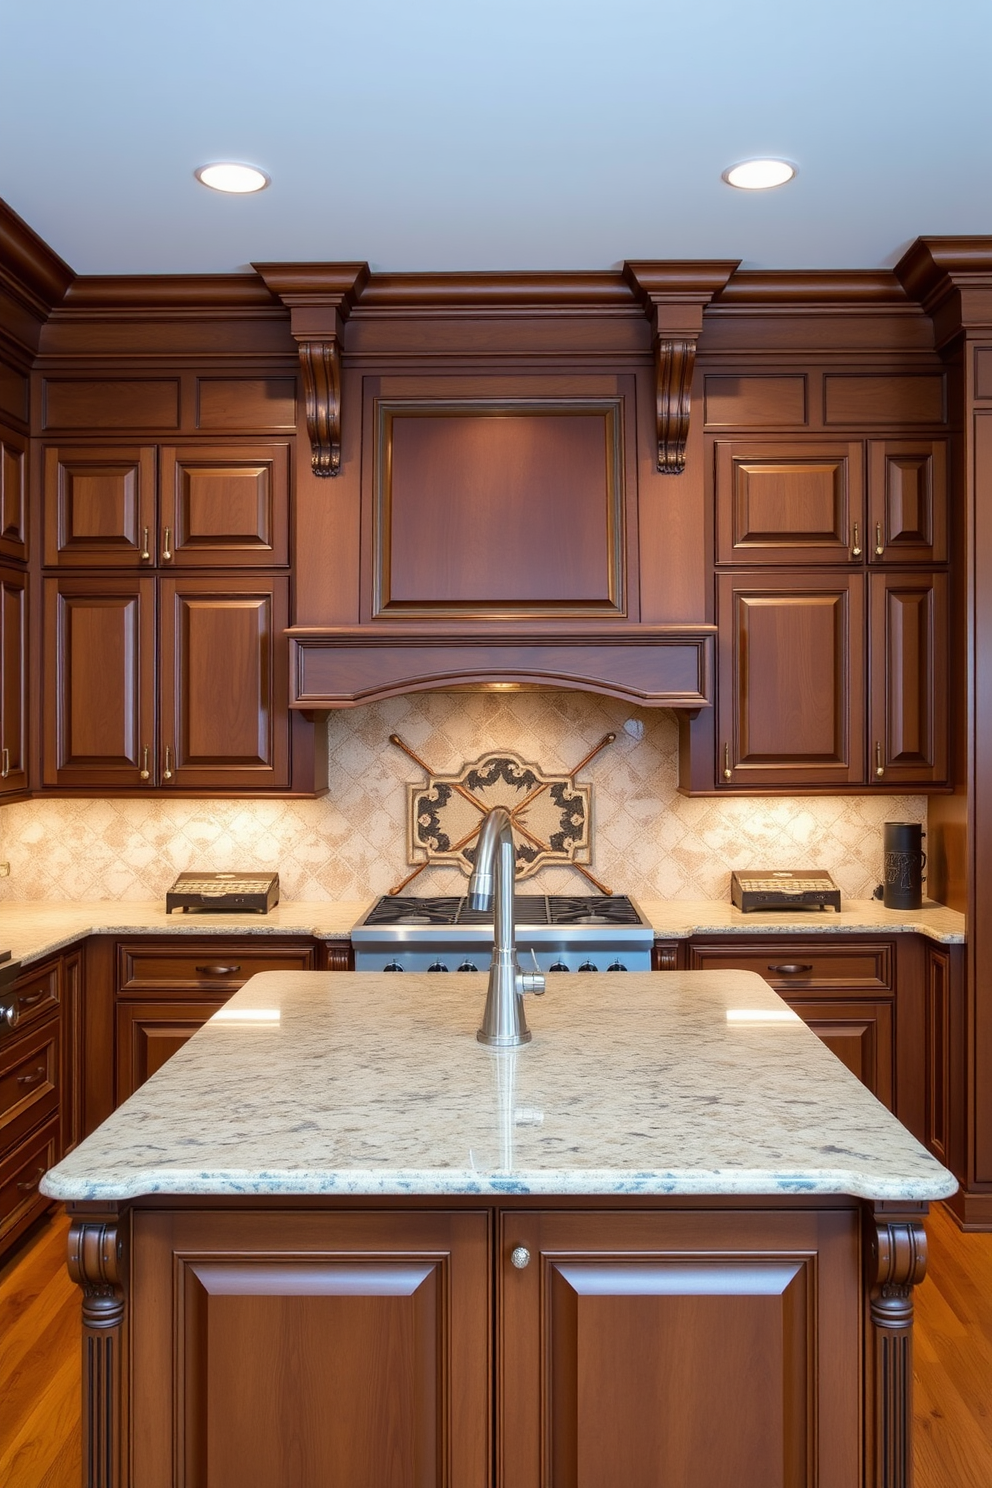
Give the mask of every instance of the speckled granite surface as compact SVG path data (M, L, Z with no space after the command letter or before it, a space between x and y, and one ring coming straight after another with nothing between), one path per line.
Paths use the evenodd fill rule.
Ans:
M226 1194L766 1194L847 1193L875 1199L935 1199L953 1193L956 1183L756 975L742 972L679 972L561 978L542 999L527 999L534 1042L513 1054L492 1054L475 1040L486 977L282 972L257 975L131 1099L42 1181L43 1192L60 1199L121 1199L149 1193Z
M92 933L204 935L216 934L303 935L332 939L344 938L369 907L367 901L307 902L285 900L267 915L166 914L162 901L139 903L107 901L51 903L6 901L0 905L0 946L11 949L14 958L28 963L55 952ZM686 938L694 934L738 932L787 934L879 932L917 932L943 943L961 942L965 939L964 915L935 904L913 912L887 911L878 901L846 901L843 912L800 915L745 914L723 902L668 903L661 901L640 901L641 909L659 937Z

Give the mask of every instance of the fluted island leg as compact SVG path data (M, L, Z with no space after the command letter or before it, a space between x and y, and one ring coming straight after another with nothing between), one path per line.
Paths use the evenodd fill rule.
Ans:
M83 1481L86 1488L123 1488L121 1429L121 1400L124 1383L123 1360L123 1328L126 1300L121 1283L121 1245L116 1224L83 1222L71 1225L68 1249L68 1274L83 1291Z
M926 1235L922 1224L909 1219L889 1220L876 1215L872 1255L874 1275L870 1293L874 1379L874 1467L873 1488L912 1488L913 1372L912 1339L913 1309L913 1288L923 1280L926 1270Z

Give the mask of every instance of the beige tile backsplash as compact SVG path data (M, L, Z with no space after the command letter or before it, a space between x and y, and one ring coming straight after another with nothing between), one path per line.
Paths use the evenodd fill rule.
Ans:
M880 879L882 824L886 819L926 821L926 797L684 798L677 793L677 730L672 712L638 708L588 693L539 692L417 694L330 715L330 792L317 801L120 799L31 801L0 808L0 858L10 860L11 876L0 882L2 898L159 900L181 869L278 868L284 899L371 899L395 885L406 874L406 784L422 778L406 756L387 741L397 732L434 770L447 772L493 748L508 748L548 769L569 771L610 730L618 738L578 775L593 784L593 872L614 890L647 899L725 899L732 867L825 867L848 897L866 898ZM592 890L575 869L544 869L526 883L527 891L580 893ZM466 880L456 868L425 870L410 887L416 893L463 893Z

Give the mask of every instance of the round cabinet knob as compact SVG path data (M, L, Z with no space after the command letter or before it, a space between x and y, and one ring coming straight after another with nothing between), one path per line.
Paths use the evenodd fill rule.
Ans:
M518 1246L513 1249L510 1257L511 1263L515 1268L521 1270L527 1267L530 1261L530 1252L525 1246Z
M628 969L618 959L607 968L607 972L624 972Z
M433 973L441 972L446 973L450 970L445 964L439 961L437 961L428 967L428 972Z
M586 961L578 967L579 972L598 972L598 967L590 961Z
M457 967L458 972L474 972L478 971L478 967L474 964L467 960Z
M570 970L565 963L558 961L549 967L549 972L556 973L566 973Z
M386 972L402 972L404 969L399 963L394 960L384 966L383 971Z
M19 1018L19 1006L15 1003L11 1004L0 1005L0 1016L6 1023L8 1027L12 1028L16 1026Z

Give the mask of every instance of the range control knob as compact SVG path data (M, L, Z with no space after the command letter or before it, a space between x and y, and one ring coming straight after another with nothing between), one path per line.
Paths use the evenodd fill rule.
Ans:
M465 959L458 967L457 972L474 972L478 971L478 967L473 963Z
M607 972L623 972L627 970L626 966L622 964L618 959L607 968Z
M402 972L404 969L399 963L394 960L383 967L384 972Z
M563 962L557 961L549 967L549 972L556 973L566 973L569 971L569 967Z
M586 961L578 967L578 972L598 972L598 967L590 961Z
M428 967L428 972L434 973L441 972L447 973L449 969L445 964L439 961L435 961L432 965Z

